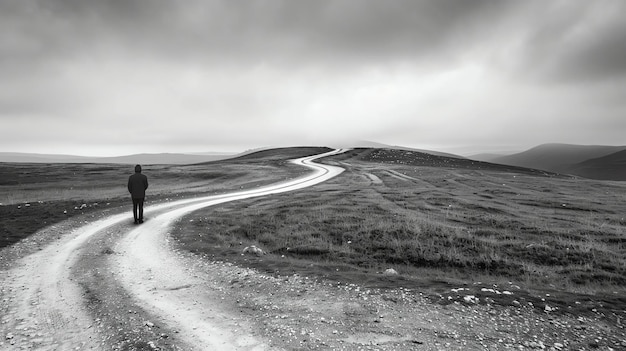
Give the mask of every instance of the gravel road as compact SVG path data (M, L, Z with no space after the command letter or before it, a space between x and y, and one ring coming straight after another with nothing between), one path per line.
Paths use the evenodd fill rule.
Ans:
M157 314L169 325L186 331L184 343L200 350L215 349L226 350L263 348L261 343L251 336L235 333L227 321L230 317L223 313L221 320L215 318L218 307L200 305L192 309L186 307L211 298L196 288L200 286L194 277L188 275L185 268L167 246L167 228L173 221L195 210L224 202L296 190L322 182L341 173L343 168L315 164L312 160L344 151L336 150L325 154L297 159L294 163L310 168L312 172L304 177L261 188L228 194L185 200L154 206L146 210L147 222L131 230L124 223L129 219L126 213L107 216L90 223L86 220L82 223L70 220L46 229L20 244L3 250L2 292L2 312L1 329L4 335L0 342L0 346L43 350L88 349L102 349L109 338L103 338L96 330L101 318L94 319L86 297L85 286L75 275L77 266L91 271L97 275L102 267L85 263L86 253L101 247L103 238L119 237L113 256L110 266L118 272L115 280L127 290L126 305L138 304ZM40 250L21 256L19 251L28 251L31 243L36 243ZM9 256L19 257L9 264ZM145 322L149 328L153 326L153 322ZM113 300L119 296L108 296ZM208 319L205 313L212 313Z
M344 284L295 275L265 274L177 250L168 233L175 221L198 209L224 202L294 190L313 185L340 174L343 170L338 167L318 165L312 162L316 156L294 161L313 170L309 176L272 186L230 194L164 203L146 209L146 223L134 227L128 213L105 213L69 220L50 227L19 243L1 251L0 264L0 348L10 350L25 349L48 350L327 350L493 350L514 349L589 350L593 349L614 350L626 349L626 335L620 320L610 324L603 315L574 316L546 309L545 315L528 306L496 306L464 296L452 303L438 304L415 290L403 289L386 290L370 289L354 284ZM503 293L504 288L494 287L493 293Z

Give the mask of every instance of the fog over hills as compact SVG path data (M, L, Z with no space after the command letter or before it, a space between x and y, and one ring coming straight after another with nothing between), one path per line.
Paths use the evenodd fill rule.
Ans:
M129 164L189 164L213 161L234 157L237 154L225 153L188 154L178 153L137 154L113 157L92 157L68 155L43 154L21 153L0 153L0 162L33 163L106 163Z
M612 180L626 180L624 174L624 162L626 146L586 145L560 144L553 143L540 145L522 152L504 156L477 155L474 159L496 163L544 170L566 174L571 174L593 179Z
M478 161L489 162L495 162L494 160L498 158L506 156L505 154L495 153L482 153L478 154L475 154L467 156L467 158Z

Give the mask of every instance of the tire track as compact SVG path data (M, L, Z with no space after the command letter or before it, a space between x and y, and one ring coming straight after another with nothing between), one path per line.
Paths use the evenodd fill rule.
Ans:
M62 226L46 229L56 236L62 233L59 239L51 243L41 250L16 261L15 267L2 274L2 294L3 299L0 329L3 339L0 343L0 347L6 347L45 350L100 349L104 346L101 336L93 329L94 322L88 312L79 283L71 276L72 268L80 257L81 249L90 244L89 240L97 234L128 219L127 213L110 216L72 230ZM227 194L190 199L154 206L145 211L153 218L129 233L117 246L123 254L119 255L118 268L131 275L119 278L138 301L153 302L152 306L176 323L180 308L176 301L180 300L187 301L194 297L183 297L200 285L199 281L188 273L167 245L166 231L171 222L194 210L224 202L291 191L318 184L340 174L344 169L339 167L316 164L315 159L347 151L335 150L328 153L292 160L296 164L311 168L313 172L300 178L257 189ZM234 337L221 327L222 321L218 318L218 322L198 322L198 326L190 327L191 343L201 349L209 349L218 346L220 350L258 349L259 342L253 338L239 334ZM206 318L204 311L216 311L218 317L220 312L205 304L188 310L184 317L192 321L202 321ZM146 293L141 286L147 286L148 282L158 288ZM142 263L147 270L138 269L134 260ZM170 295L163 293L155 298L153 292L171 291ZM151 281L156 276L163 280ZM207 340L206 335L216 336ZM159 255L150 257L147 253ZM152 271L159 274L148 275Z

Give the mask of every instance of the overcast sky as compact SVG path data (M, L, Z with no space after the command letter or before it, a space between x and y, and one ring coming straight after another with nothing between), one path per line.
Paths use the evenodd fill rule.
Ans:
M358 0L173 1L169 0L1 0L0 9L0 151L54 153L85 155L119 155L144 152L235 151L267 146L336 145L361 140L463 153L492 150L521 150L546 142L626 145L626 1L582 1Z

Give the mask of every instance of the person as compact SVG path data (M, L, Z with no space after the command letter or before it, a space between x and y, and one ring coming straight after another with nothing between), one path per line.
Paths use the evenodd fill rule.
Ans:
M148 183L147 176L141 173L142 169L140 165L135 165L135 173L129 177L128 184L128 190L131 195L133 206L134 224L143 223L143 208L145 196L145 192L148 187Z

